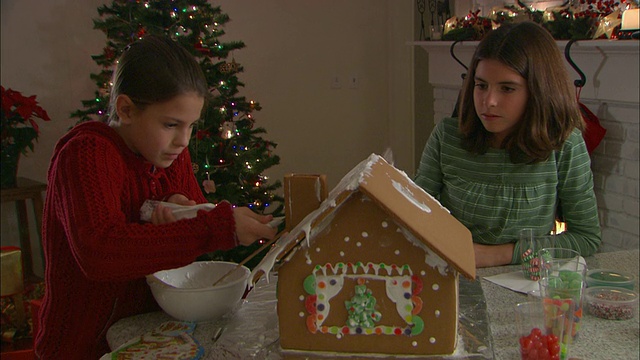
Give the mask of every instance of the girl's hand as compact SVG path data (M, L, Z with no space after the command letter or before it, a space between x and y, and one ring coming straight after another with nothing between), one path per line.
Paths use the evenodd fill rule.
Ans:
M257 214L248 208L246 207L235 207L233 211L235 222L237 239L240 244L246 246L250 245L259 239L271 239L276 235L277 229L266 225L273 219L273 215L263 215Z
M191 206L196 205L196 201L194 200L190 200L185 196L181 194L173 194L165 201L172 203L179 204L177 205Z
M154 210L151 216L151 223L158 225L158 224L162 224L174 222L177 220L173 214L172 210L163 206L159 203ZM165 201L179 205L192 206L197 204L194 200L190 200L185 196L181 194L173 194Z
M151 223L156 225L169 223L177 221L177 220L173 214L172 209L166 207L160 204L158 204L153 211L151 217Z

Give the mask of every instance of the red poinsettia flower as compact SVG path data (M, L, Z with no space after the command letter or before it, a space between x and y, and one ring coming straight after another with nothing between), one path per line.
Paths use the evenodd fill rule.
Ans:
M38 105L35 95L27 97L17 91L0 86L1 100L1 148L3 153L11 148L25 154L27 148L33 150L33 141L38 139L39 131L39 127L34 118L38 118L48 122L51 119L44 109Z

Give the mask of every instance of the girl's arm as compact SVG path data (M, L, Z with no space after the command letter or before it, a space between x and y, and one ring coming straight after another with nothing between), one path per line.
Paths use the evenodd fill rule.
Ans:
M578 251L581 256L589 256L594 254L601 244L601 235L595 194L593 188L593 177L590 166L590 159L583 138L579 131L575 130L554 158L557 167L558 183L556 190L567 230L555 237L555 247L572 249ZM511 264L520 263L522 253L527 247L517 240L512 256Z
M487 245L474 243L474 248L476 264L476 268L506 265L512 263L512 255L514 252L515 243L510 243L495 245Z
M138 278L158 270L183 266L193 261L199 255L219 249L228 249L235 246L235 223L231 206L227 203L221 204L204 215L163 225L141 224L130 220L135 216L129 213L140 209L127 209L127 199L121 199L124 187L136 187L133 179L123 180L126 166L114 145L103 139L79 137L67 143L52 165L49 178L49 185L55 199L55 216L62 225L65 237L53 241L68 241L75 258L85 275L93 280L110 280ZM198 195L192 189L188 189L187 195L192 196Z
M590 166L590 158L581 134L576 129L565 144L558 158L558 176L559 180L557 190L563 216L566 222L567 230L556 237L555 241L557 247L569 248L577 251L583 256L589 256L595 253L601 243L601 234L596 199L593 187L593 176Z

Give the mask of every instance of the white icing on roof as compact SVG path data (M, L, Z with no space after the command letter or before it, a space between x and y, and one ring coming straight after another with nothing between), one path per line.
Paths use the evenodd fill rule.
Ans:
M254 269L251 276L251 287L258 277L256 275L262 272L268 277L271 270L283 252L291 250L284 262L288 260L301 247L309 249L316 234L320 232L332 221L335 214L332 209L344 202L362 185L367 184L367 179L372 176L372 166L379 161L384 161L381 157L372 153L368 158L361 162L345 175L337 185L329 194L327 199L320 204L319 208L310 213L286 235L279 239L263 259ZM426 194L423 189L418 186L403 172L398 170L406 180L405 184L390 179L394 188L416 208L430 214L433 210L415 196L420 192ZM410 231L400 226L406 238L414 245L426 251L425 263L432 267L437 268L440 273L444 274L451 270L450 265ZM448 212L438 201L430 197L435 203ZM305 240L302 244L294 246L298 239Z
M414 195L409 188L404 186L397 181L391 180L394 188L408 200L414 204L418 208L422 210L427 213L431 213L431 209L425 204L419 201Z

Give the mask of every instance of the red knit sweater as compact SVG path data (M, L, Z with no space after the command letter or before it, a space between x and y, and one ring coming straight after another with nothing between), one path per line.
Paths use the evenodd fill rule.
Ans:
M231 206L224 202L209 212L201 211L196 218L181 220L170 224L158 225L139 222L139 209L146 199L160 200L171 194L181 193L201 204L206 201L193 174L189 153L186 149L171 166L165 169L154 169L151 164L131 151L115 131L103 123L88 122L76 126L57 143L50 165L42 231L46 268L45 274L46 290L40 317L41 326L36 338L36 352L41 359L96 359L109 351L105 337L107 329L119 319L158 308L145 282L145 275L161 270L187 265L204 253L233 247L235 227Z

